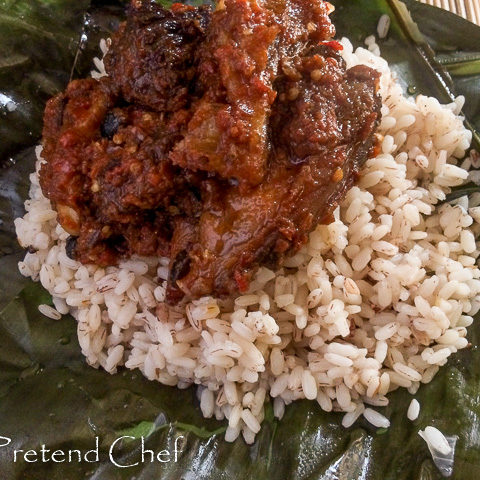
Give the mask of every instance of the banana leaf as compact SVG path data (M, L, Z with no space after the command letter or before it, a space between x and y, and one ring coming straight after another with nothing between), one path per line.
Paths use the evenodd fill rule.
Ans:
M52 301L40 286L19 276L16 265L23 253L15 241L13 219L22 213L34 160L33 148L41 130L41 113L47 98L64 87L71 77L87 76L100 38L110 35L122 18L125 1L7 0L0 1L0 264L0 445L11 439L9 446L0 446L1 479L61 480L172 479L261 479L430 480L443 478L417 431L431 424L448 435L457 437L452 479L474 480L480 472L480 322L468 332L472 347L455 355L430 384L421 387L416 396L422 406L420 417L413 423L405 418L411 396L405 391L394 392L384 412L393 424L388 430L378 430L361 420L348 430L341 427L341 414L323 412L314 402L302 401L287 407L283 421L275 421L270 403L266 405L266 419L254 445L248 447L241 439L231 444L224 442L225 423L203 419L193 389L179 390L147 381L139 372L123 371L113 376L86 366L77 343L75 321L69 317L55 322L40 315L36 306ZM339 34L349 36L357 45L375 31L379 17L386 12L393 19L389 35L379 43L407 92L434 95L444 102L460 93L467 97L465 112L472 130L480 130L480 28L446 12L409 0L401 3L396 0L337 0L334 20ZM95 451L97 439L99 455L57 463L49 461L26 462L21 451L15 462L13 450L63 450ZM146 452L142 461L142 437L144 450L170 451L169 461L161 462ZM175 441L180 452L174 459ZM114 444L117 437L130 437ZM115 445L111 459L108 451Z

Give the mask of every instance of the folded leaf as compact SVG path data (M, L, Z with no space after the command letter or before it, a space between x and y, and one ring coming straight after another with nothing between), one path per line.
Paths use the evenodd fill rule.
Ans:
M110 35L121 20L124 2L114 1L73 2L62 0L0 2L0 45L5 53L0 60L0 93L22 107L0 117L0 159L6 166L0 174L0 435L12 438L14 448L39 450L43 443L50 449L93 451L99 438L99 462L29 463L22 461L13 462L10 448L0 447L0 470L4 479L60 480L95 479L238 479L308 479L429 480L442 478L417 431L432 424L446 434L459 436L455 452L454 479L477 479L480 464L480 355L477 346L455 355L430 384L423 386L415 396L421 404L420 418L412 423L405 418L411 396L403 390L390 395L391 405L383 410L393 425L387 430L377 430L362 420L349 430L341 427L341 414L323 412L315 402L302 401L289 406L281 423L273 419L271 404L267 405L266 418L254 446L247 446L241 439L230 445L222 439L226 423L202 417L193 389L179 390L148 381L138 372L122 371L113 376L87 366L77 345L75 321L69 317L56 322L39 315L38 304L51 302L42 287L21 277L15 268L21 253L15 239L12 220L22 213L22 202L28 191L28 173L33 169L34 157L32 146L39 138L42 108L47 97L64 87L72 72L77 78L89 74L92 56L99 55L98 41ZM479 126L478 84L480 75L452 68L474 55L480 44L480 28L437 9L406 0L412 21L397 0L337 0L334 20L340 36L347 35L359 46L365 37L375 32L379 17L386 12L393 21L389 36L380 42L383 55L388 59L404 87L448 101L452 94L464 92L467 98L466 112L474 125ZM168 449L170 461L162 463L147 452L142 462L142 436L145 448L154 454ZM469 337L473 345L480 345L480 324L470 328ZM175 439L181 451L174 462ZM413 25L426 34L427 44ZM116 438L133 436L115 444ZM444 67L452 69L450 79ZM12 153L14 162L6 161Z

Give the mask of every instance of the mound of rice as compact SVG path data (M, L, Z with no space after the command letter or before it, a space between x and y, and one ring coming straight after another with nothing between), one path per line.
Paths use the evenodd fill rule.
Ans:
M381 155L367 161L359 181L336 211L334 223L317 226L307 245L276 272L261 267L247 294L225 302L209 297L170 309L164 302L168 259L138 258L123 262L119 267L83 266L65 255L66 232L57 224L56 215L38 185L39 156L24 217L16 220L17 235L22 246L34 248L19 265L22 274L40 282L52 295L55 308L43 304L40 311L55 320L70 312L78 321L78 340L89 364L115 374L118 368L139 369L147 378L182 389L196 383L203 416L229 420L225 438L232 442L241 432L246 442L251 444L262 423L266 398L272 396L275 415L281 419L286 405L301 398L316 400L324 411L344 411L343 425L349 427L361 414L376 427L389 427L388 418L366 405L380 407L388 404L387 393L402 386L414 395L421 384L429 382L455 351L467 347L466 330L480 306L480 272L475 263L480 252L475 240L480 230L480 195L459 199L456 203L439 205L451 188L467 180L470 157L459 164L470 144L472 134L464 128L461 115L462 98L447 106L430 97L406 98L371 36L366 41L368 48L354 51L349 41L344 39L344 57L349 67L362 62L382 72L381 89L383 108Z

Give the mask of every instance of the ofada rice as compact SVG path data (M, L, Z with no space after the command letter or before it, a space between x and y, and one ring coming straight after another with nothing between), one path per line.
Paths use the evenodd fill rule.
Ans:
M37 173L31 175L30 199L25 202L26 214L15 222L20 244L31 249L19 266L22 274L40 282L52 295L54 307L40 306L41 313L56 320L68 312L78 320L78 340L88 363L114 374L118 368L139 369L148 379L184 389L195 383L203 415L227 421L226 441L234 441L241 433L248 444L253 442L264 417L264 401L272 396L275 415L281 419L286 405L300 398L315 399L323 410L346 412L342 423L348 428L362 415L375 426L386 427L390 421L374 409L388 404L387 394L401 386L414 395L422 383L428 383L453 353L468 346L467 328L480 308L480 272L476 265L479 249L475 241L480 229L480 195L437 206L454 187L466 181L474 156L459 163L471 143L471 133L464 128L461 115L462 98L447 106L430 97L406 98L380 54L373 36L366 40L367 49L354 50L345 38L343 55L349 67L362 62L381 71L382 114L380 155L367 161L356 186L351 189L335 214L335 222L319 226L311 233L309 243L276 272L261 267L247 294L225 302L208 297L172 308L164 304L168 259L136 258L108 268L79 264L64 253L68 235L56 221L56 213L39 188L38 169L42 161L38 147ZM104 74L101 60L96 59L97 76Z

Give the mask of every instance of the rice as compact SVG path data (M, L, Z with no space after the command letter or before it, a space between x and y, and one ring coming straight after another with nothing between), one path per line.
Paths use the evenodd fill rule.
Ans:
M419 402L415 399L412 399L407 411L407 418L412 421L416 420L418 418L420 411L420 406Z
M436 428L431 426L427 426L424 431L420 430L419 434L432 449L438 452L443 455L448 455L452 450L447 440L443 434Z
M457 437L455 436L445 436L441 431L436 428L428 425L423 432L421 429L418 433L426 442L434 463L444 477L449 477L453 474L454 456Z
M363 411L363 415L366 420L374 426L380 428L388 428L390 425L390 421L384 416L378 412L372 409L368 408L367 408Z
M471 134L464 126L460 111L464 101L461 97L449 105L441 105L436 99L423 96L406 98L383 58L373 36L354 52L349 40L343 39L343 55L349 67L365 63L381 72L382 120L379 133L383 136L380 155L367 161L358 181L334 213L334 222L316 227L305 246L275 272L263 267L257 272L247 293L229 302L207 297L173 307L165 305L165 280L168 274L168 258L132 258L115 267L84 266L66 256L65 245L68 235L56 221L56 214L38 186L38 171L42 162L41 147L37 148L37 172L31 175L30 199L25 202L26 214L14 221L20 245L33 248L19 264L20 273L39 282L51 293L54 307L42 304L38 309L52 320L70 312L78 321L78 341L89 364L115 374L118 368L139 369L147 378L181 388L196 384L202 415L228 421L225 439L232 442L241 435L251 444L263 421L265 398L273 398L274 416L282 419L287 404L302 398L315 400L324 411L345 411L342 424L349 428L361 415L375 427L388 427L389 419L365 405L380 407L388 405L387 393L401 386L414 395L421 383L428 383L453 353L467 346L466 329L480 309L480 272L476 265L480 250L475 240L480 232L480 194L437 207L454 186L464 183L469 175L467 169L479 161L475 151L460 164L470 144ZM446 452L445 438L428 427L421 435L436 448ZM383 15L378 26L379 37L388 35L389 19ZM420 405L413 400L408 410L408 419L417 418ZM96 78L105 74L101 59L96 59ZM104 55L109 42L101 42Z
M38 310L45 316L54 320L58 320L61 319L61 313L57 310L48 305L44 304L42 304L38 306Z

